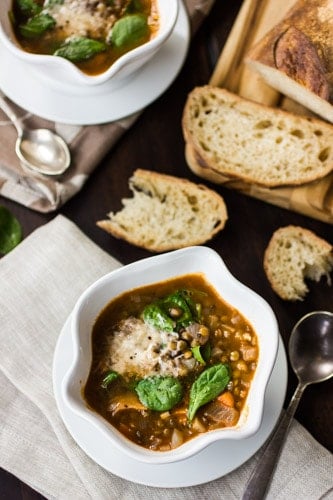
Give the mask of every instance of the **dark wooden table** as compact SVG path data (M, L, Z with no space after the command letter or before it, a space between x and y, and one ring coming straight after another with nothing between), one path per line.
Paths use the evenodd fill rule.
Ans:
M145 110L139 119L101 163L80 193L67 203L59 212L76 223L86 235L108 252L125 264L150 255L148 252L111 237L97 227L95 223L111 210L118 210L121 206L121 198L128 195L128 179L135 168L146 168L187 178L193 181L202 182L187 167L184 157L184 145L181 127L181 116L187 94L193 87L207 83L242 1L224 2L218 0L192 41L184 67L171 87L156 101ZM300 225L316 232L320 236L333 243L333 230L332 226L262 202L225 188L209 185L223 195L228 208L229 220L224 230L207 245L218 251L233 274L244 283L263 296L271 305L277 316L282 337L286 346L293 324L304 314L313 310L333 310L333 289L323 280L319 283L310 283L310 292L303 302L287 303L278 298L271 289L264 274L262 263L264 250L274 230L288 224ZM295 416L320 443L333 452L333 379L307 389ZM15 499L35 500L43 498L7 472L0 470L0 499ZM12 211L22 223L25 236L54 217L55 213L44 215L27 209L4 198L0 198L0 203ZM296 385L296 378L290 370L286 401L287 403Z

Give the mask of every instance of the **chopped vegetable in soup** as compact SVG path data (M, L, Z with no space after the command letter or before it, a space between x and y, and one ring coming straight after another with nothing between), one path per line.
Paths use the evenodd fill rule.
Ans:
M150 40L157 32L159 25L159 18L156 4L156 0L13 0L13 7L10 13L17 41L25 51L38 54L49 54L63 57L73 62L84 72L88 74L98 74L103 72L111 66L121 55Z
M243 408L257 364L258 356L257 336L249 323L238 311L222 300L219 295L201 273L184 276L132 290L117 297L108 304L96 319L92 334L93 359L89 376L84 389L84 396L89 406L100 414L128 438L138 444L151 450L164 451L177 447L201 433L219 428L236 426Z

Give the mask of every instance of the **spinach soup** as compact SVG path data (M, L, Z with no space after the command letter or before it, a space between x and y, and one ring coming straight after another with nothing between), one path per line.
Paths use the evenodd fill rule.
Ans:
M219 428L235 426L243 409L258 360L258 350L257 337L251 325L239 312L224 301L201 273L184 276L131 290L112 300L101 312L95 322L92 333L92 362L88 379L83 391L86 403L132 441L151 450L166 451L177 447L201 433Z
M157 9L156 0L13 0L12 9L10 14L16 38L22 49L30 53L54 55L63 57L73 62L84 72L90 75L100 74L108 69L120 56L150 40L156 33L159 27L159 17Z

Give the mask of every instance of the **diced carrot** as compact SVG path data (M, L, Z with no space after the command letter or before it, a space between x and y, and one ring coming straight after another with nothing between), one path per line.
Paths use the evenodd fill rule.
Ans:
M225 392L224 392L217 397L217 400L222 403L229 407L233 407L232 408L236 405L235 404L234 398L232 393L228 391L227 391Z

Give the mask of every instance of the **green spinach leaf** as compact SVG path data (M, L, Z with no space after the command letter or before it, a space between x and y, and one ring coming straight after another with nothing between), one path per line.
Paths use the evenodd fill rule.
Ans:
M143 8L142 4L140 0L131 0L127 6L125 12L129 14L129 13L142 12Z
M114 25L111 31L110 40L112 44L119 48L129 45L133 44L138 43L142 40L148 35L149 31L147 17L143 14L137 13L139 14L133 14L127 15L117 21Z
M23 15L28 17L36 15L40 13L42 9L43 8L39 5L33 0L17 0L16 4L19 10Z
M154 376L141 380L137 385L135 389L141 403L149 409L157 411L167 411L174 407L182 398L182 386L178 380L170 376Z
M152 303L145 307L143 311L143 318L144 322L160 330L170 332L174 331L175 323L161 308L158 303Z
M103 42L96 40L84 37L76 37L71 39L66 42L54 52L54 55L62 57L67 59L73 62L78 62L86 60L92 57L98 53L102 52L106 50L106 46Z
M189 325L198 319L198 308L192 299L189 292L186 290L179 290L145 307L143 311L143 318L145 322L150 324L158 329L166 331L179 331L180 328L185 327ZM176 310L178 314L173 316L172 310Z
M117 372L110 370L104 377L102 381L101 386L103 389L107 389L110 384L116 379L117 379L119 375Z
M191 307L191 300L187 294L187 292L183 290L180 290L166 297L162 302L163 305L166 310L170 310L174 307L179 308L183 313L178 317L176 321L177 327L185 327L192 323L194 319L193 311Z
M203 365L205 365L208 360L209 360L211 353L211 347L208 341L205 345L200 345L192 347L191 349L193 356L197 361Z
M5 254L9 252L21 241L22 237L22 230L21 226L19 222L9 210L2 206L0 206L0 253Z
M46 13L40 13L27 21L27 23L19 26L19 30L22 36L28 38L32 38L40 35L46 31L54 27L56 23L53 17Z
M223 391L227 385L230 379L230 374L229 365L221 363L212 366L203 371L195 381L191 387L189 404L187 416L189 421L192 421L198 408L211 401Z

